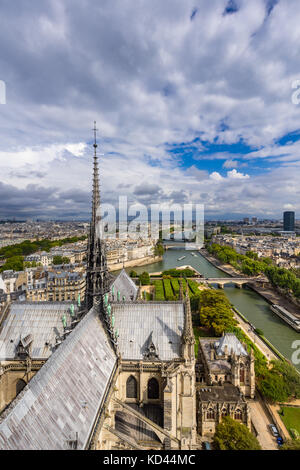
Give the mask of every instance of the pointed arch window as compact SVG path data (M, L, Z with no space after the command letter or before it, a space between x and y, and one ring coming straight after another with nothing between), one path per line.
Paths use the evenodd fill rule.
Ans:
M245 381L245 369L242 365L240 368L240 383L244 383Z
M148 399L158 399L159 397L159 386L158 382L155 378L151 378L148 382Z
M134 376L130 376L127 380L126 385L126 397L129 398L137 398L137 381Z
M213 409L211 408L210 407L207 411L207 419L215 419L215 413Z
M235 420L242 420L242 414L241 410L236 410L234 416Z

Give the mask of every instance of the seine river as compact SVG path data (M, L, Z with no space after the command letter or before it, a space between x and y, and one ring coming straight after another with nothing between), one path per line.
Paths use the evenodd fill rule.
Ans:
M287 325L271 311L269 304L258 294L247 287L240 289L230 285L225 287L224 291L231 303L257 328L261 329L266 337L286 358L290 359L294 351L291 344L296 340L300 340L300 334ZM197 257L192 256L190 251L175 249L173 250L167 250L162 261L144 266L127 269L128 273L133 268L138 273L145 271L151 273L165 270L179 266L190 265L206 277L226 277L225 273L214 266L196 251ZM182 261L177 260L182 256L186 256ZM300 365L295 365L300 371Z

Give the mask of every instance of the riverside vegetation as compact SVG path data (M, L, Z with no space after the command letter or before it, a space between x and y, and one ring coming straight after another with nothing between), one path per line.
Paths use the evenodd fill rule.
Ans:
M294 271L275 266L270 258L258 257L257 253L248 250L245 255L240 254L230 247L213 243L206 246L208 252L217 258L223 263L227 263L234 267L237 270L249 276L255 276L261 274L265 274L273 286L281 289L287 293L291 293L295 298L300 299L300 279Z

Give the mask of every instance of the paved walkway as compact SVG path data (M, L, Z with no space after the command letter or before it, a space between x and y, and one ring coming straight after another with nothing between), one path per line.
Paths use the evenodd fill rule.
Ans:
M281 407L280 405L269 405L270 409L271 408L273 415L275 415L275 416L278 421L283 435L282 437L287 440L290 440L291 438L291 437L286 427L279 414L277 413L280 411ZM278 426L277 427L278 429Z
M244 321L238 314L234 313L235 318L238 322L240 327L253 342L260 351L265 355L268 360L269 361L274 359L278 359L278 358L273 352L261 339L257 334L252 331L249 324Z
M269 419L265 412L264 408L258 400L252 400L248 402L251 413L251 419L258 433L257 438L263 450L278 450L277 443L275 437L271 433L268 427L269 424L272 424Z

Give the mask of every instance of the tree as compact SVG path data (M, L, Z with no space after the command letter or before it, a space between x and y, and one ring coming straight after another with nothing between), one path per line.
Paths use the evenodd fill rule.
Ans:
M132 270L131 270L129 275L130 275L131 278L135 278L139 276L138 275L136 271Z
M154 249L154 255L157 256L163 256L164 252L164 249L162 243L158 241Z
M296 440L289 440L284 443L281 447L280 449L283 450L300 450L300 439Z
M223 419L221 423L217 425L214 440L215 447L219 450L261 450L260 444L256 438L249 430L245 425L235 421L230 417L228 416Z
M266 398L272 402L286 402L289 397L289 392L288 387L283 377L275 372L271 370L266 372L265 377L260 381L259 388L261 392Z
M300 377L296 369L292 365L285 361L275 360L271 362L273 367L271 372L276 373L282 377L286 386L289 397L297 399L300 398Z
M200 292L199 300L200 308L200 323L201 325L210 329L214 332L215 335L220 336L224 331L233 327L237 324L230 304L224 293L222 292L211 289L207 289Z
M143 272L139 277L139 278L141 285L149 285L150 283L150 277L148 272Z
M6 260L5 264L1 267L0 271L10 270L17 271L23 271L24 267L24 263L23 260L24 260L23 256L12 256L12 257Z
M58 255L53 257L53 264L55 265L68 264L70 263L70 259L67 257L63 257Z
M246 252L246 256L255 260L258 260L258 254L255 252L249 250L249 251Z

